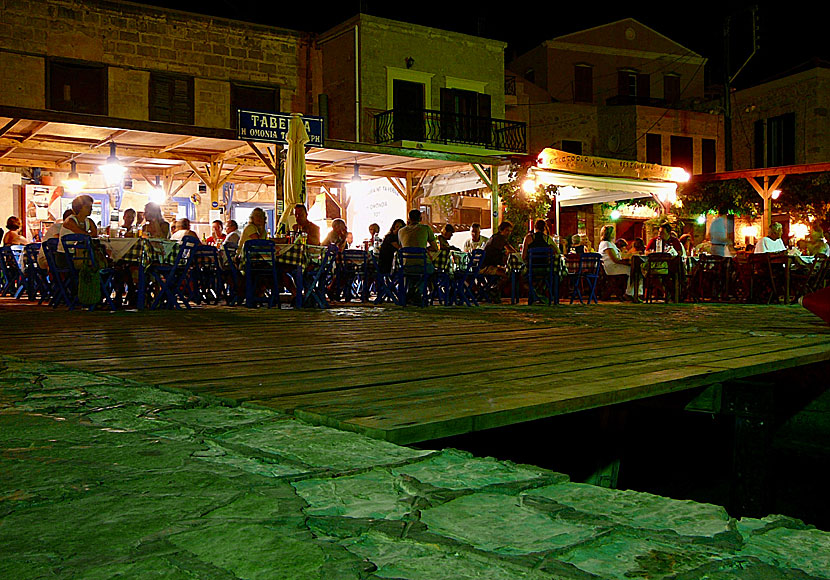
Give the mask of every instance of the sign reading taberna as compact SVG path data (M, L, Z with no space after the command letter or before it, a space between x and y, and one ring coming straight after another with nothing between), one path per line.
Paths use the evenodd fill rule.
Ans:
M282 144L287 144L287 136L291 115L286 113L279 113L255 111L238 109L237 138L240 140L264 142ZM323 147L323 117L301 116L309 137L308 147Z

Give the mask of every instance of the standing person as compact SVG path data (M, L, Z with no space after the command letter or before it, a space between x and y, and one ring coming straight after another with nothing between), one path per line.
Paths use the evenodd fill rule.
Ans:
M238 250L238 255L243 256L244 248L244 244L250 239L267 239L267 230L266 226L267 220L267 216L262 208L256 207L252 211L249 217L249 221L242 233L240 238Z
M730 250L730 242L728 234L728 228L727 217L720 211L719 215L714 219L710 225L709 232L710 250L712 255L724 257L730 257L732 254Z
M24 245L30 242L23 236L18 233L21 227L21 222L19 218L15 216L11 216L7 219L6 226L7 231L3 237L3 246L18 245Z
M319 246L320 244L320 228L308 219L308 211L304 204L296 204L294 210L294 215L296 223L293 227L293 231L307 234L306 235L306 243L310 245Z
M216 247L220 247L224 241L226 237L223 232L224 226L223 222L220 220L214 220L211 225L211 236L207 238L206 243L212 245Z
M605 225L600 232L600 237L601 241L598 250L601 255L603 268L607 276L622 275L627 275L626 291L625 295L627 299L633 299L634 294L634 290L631 278L631 264L630 259L624 259L613 241L614 233L614 225Z
M402 247L399 241L398 232L407 224L401 219L395 219L389 231L385 236L380 247L378 261L378 266L381 272L385 274L391 273L394 260L394 256L396 251Z
M236 221L231 219L226 222L225 227L225 237L222 245L233 244L239 244L240 237L240 233L238 230L238 225Z
M482 249L489 239L481 235L481 226L478 222L471 224L469 231L471 235L470 239L466 240L464 244L464 252L469 253L477 249Z
M170 229L170 224L164 220L160 206L156 203L150 202L145 205L144 215L146 222L142 229L145 237L161 239L169 239L171 234Z

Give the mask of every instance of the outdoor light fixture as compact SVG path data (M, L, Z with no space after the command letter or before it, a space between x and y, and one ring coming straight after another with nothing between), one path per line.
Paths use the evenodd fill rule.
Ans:
M534 194L537 189L537 183L534 177L529 177L524 180L522 187L523 191L527 194Z
M616 209L615 209L611 211L610 215L610 219L614 221L618 220L621 216L622 215L620 211Z
M671 177L672 175L672 181L679 182L688 182L690 178L690 174L686 170L682 168L674 167L676 168L672 168Z
M362 179L359 173L359 164L355 163L354 166L354 173L347 187L349 194L352 195L362 193L365 189L365 183Z
M697 217L696 221L698 225L702 225L706 224L707 219L705 214L701 214Z
M79 193L84 188L84 182L80 178L76 168L76 163L73 159L71 162L71 168L69 173L67 179L63 181L64 188L70 193L75 194Z
M792 236L797 239L801 239L807 237L809 233L809 226L805 224L801 223L794 223L790 225L789 231Z
M156 182L155 186L151 191L149 195L150 202L156 203L160 205L166 202L166 193L160 183L159 177L156 175Z
M126 169L120 162L116 156L116 144L112 141L110 144L110 154L106 161L105 165L101 166L101 170L104 175L107 185L110 186L117 185L123 178Z
M771 199L776 200L780 197L781 193L782 193L780 189L775 189L771 194Z

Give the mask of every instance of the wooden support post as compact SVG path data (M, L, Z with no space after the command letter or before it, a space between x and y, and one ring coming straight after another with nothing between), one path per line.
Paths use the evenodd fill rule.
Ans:
M763 187L756 181L754 177L745 177L750 184L763 199L762 226L762 237L767 237L772 221L772 195L775 190L779 188L785 177L785 173L776 177L771 186L768 175L763 175Z
M772 426L775 407L773 392L773 384L764 382L736 380L723 384L723 411L734 416L733 465L731 483L730 512L748 516L759 517L768 513L770 498L769 472L768 467L772 436Z
M497 227L503 220L503 205L501 202L499 194L499 177L498 173L499 167L498 165L490 165L490 181L491 199L492 221L492 228L494 233Z
M406 208L408 213L413 207L414 197L413 174L412 172L407 172L405 182L405 192Z

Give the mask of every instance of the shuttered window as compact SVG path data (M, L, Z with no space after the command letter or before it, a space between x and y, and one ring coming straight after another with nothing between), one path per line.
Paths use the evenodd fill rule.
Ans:
M236 129L238 118L237 110L241 109L265 112L280 112L280 87L250 85L231 83L231 127Z
M190 125L194 124L194 116L193 77L173 75L158 73L151 73L150 77L149 114L149 120Z
M107 67L102 65L90 64L71 61L50 60L48 64L48 107L53 110L68 111L78 113L101 115L107 115Z

